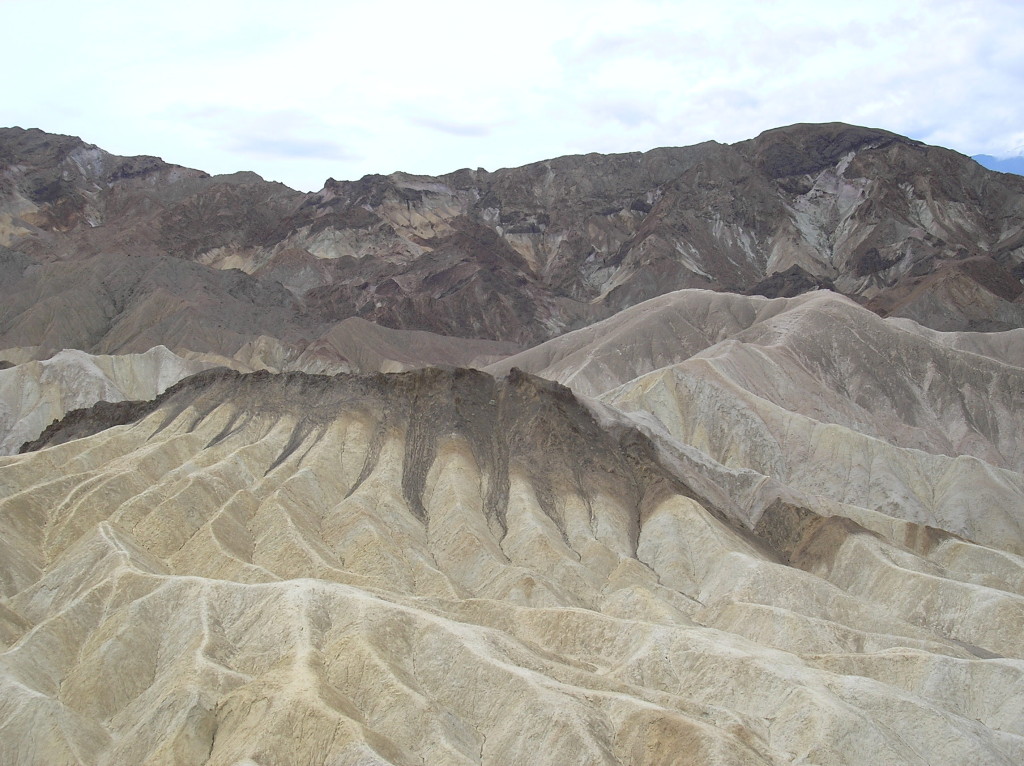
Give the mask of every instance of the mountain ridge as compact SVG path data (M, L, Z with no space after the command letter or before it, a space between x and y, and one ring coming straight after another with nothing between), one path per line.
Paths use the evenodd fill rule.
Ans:
M832 123L790 125L732 145L712 143L615 155L574 155L491 172L465 169L435 177L399 173L326 183L321 191L304 195L247 173L215 177L142 158L116 158L75 139L53 139L27 130L14 141L9 128L0 132L7 159L0 174L0 243L27 253L36 261L82 259L102 252L179 258L223 270L240 269L260 281L280 283L293 294L308 318L331 323L354 315L392 328L534 343L582 326L665 291L690 287L732 291L800 291L824 285L893 316L907 309L918 322L965 330L982 320L956 291L977 290L988 304L988 330L1024 326L1024 307L1010 294L1024 275L1024 179L985 171L966 157L885 131ZM963 287L954 290L926 279L963 260L991 258L987 275L961 268ZM775 274L806 274L779 285Z

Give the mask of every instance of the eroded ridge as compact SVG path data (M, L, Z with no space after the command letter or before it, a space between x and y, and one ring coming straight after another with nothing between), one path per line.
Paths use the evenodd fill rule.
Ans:
M891 522L763 482L757 513L739 499L740 473L671 451L672 444L554 383L514 371L501 380L478 371L433 369L401 374L335 377L206 371L181 382L151 404L103 407L73 415L32 452L0 459L0 761L12 763L498 763L543 761L553 763L1018 763L1024 758L1024 729L1018 713L1024 670L1024 563L1016 554L905 520Z

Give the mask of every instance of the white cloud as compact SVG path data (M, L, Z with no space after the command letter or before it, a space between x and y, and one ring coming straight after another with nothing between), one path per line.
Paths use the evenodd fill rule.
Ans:
M223 0L92 4L9 0L4 6L9 77L0 122L74 134L118 153L148 153L218 173L247 168L302 189L317 188L327 176L345 178L400 169L433 174L478 165L494 169L572 152L638 150L707 140L734 141L792 122L839 120L882 127L970 153L1006 154L1023 143L1024 107L1018 95L1024 82L1024 5L1009 0L813 3L805 0L692 2L647 0L631 3L527 0L509 7L466 2L241 2Z

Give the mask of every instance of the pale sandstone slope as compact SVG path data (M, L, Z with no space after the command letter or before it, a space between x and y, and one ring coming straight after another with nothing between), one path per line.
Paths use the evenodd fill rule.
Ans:
M596 396L650 371L681 361L795 305L800 305L805 298L771 300L758 296L751 297L703 290L681 290L654 298L622 311L612 317L530 348L486 367L487 371L500 377L514 367L563 383L582 395Z
M832 292L820 291L789 299L768 299L682 290L639 305L599 325L558 338L487 368L494 373L516 366L564 383L632 415L674 451L699 451L723 466L769 478L800 493L818 495L843 505L862 522L876 513L939 527L978 540L1024 552L1024 488L1021 417L1024 407L1024 369L1019 366L1023 337L1019 334L936 333L902 320L884 320Z
M116 402L125 400L152 399L179 380L211 366L207 363L182 359L162 346L158 346L142 354L108 355L93 356L77 350L64 350L44 361L31 361L0 371L0 455L13 454L27 441L34 439L52 422L61 419L68 411L90 406L99 401Z
M13 763L342 764L484 763L701 764L1019 763L1024 757L1024 726L1019 714L1024 677L1024 560L1011 553L906 523L877 533L806 507L775 501L748 524L706 498L707 480L659 458L656 445L600 407L591 412L559 386L515 373L502 383L473 371L426 371L364 378L207 372L181 383L154 405L110 407L49 432L50 448L0 460L1 635L8 648L0 656L0 761Z

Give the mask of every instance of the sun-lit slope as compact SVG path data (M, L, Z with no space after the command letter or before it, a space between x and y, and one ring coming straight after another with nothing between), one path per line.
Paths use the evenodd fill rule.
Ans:
M499 376L514 367L567 385L583 395L597 396L652 371L683 362L697 355L708 358L736 353L737 341L759 356L746 362L750 372L740 385L791 410L822 416L822 402L808 403L808 385L828 400L828 419L859 427L873 420L872 433L887 439L893 409L899 420L928 431L946 414L949 398L964 399L954 408L969 420L993 420L979 412L993 402L977 385L990 386L997 406L1006 405L994 420L1007 421L1005 410L1019 407L1020 387L1014 388L1024 362L1024 330L993 333L934 331L904 319L883 320L830 290L777 299L684 289L643 302L599 323L564 335L488 366L486 370ZM1006 445L1012 463L1019 462L1019 447ZM1007 427L998 439L1016 440L1016 430ZM945 452L963 450L963 443L945 444ZM990 430L999 423L976 423L967 426ZM881 406L887 408L882 417L871 414ZM950 391L970 384L970 391ZM771 375L771 380L758 380L762 373ZM876 376L882 383L864 380Z
M899 318L889 318L888 324L922 336L937 344L987 357L1018 367L1024 367L1024 329L1017 329L1000 332L940 332L922 326L910 320Z
M1024 410L1024 368L958 349L956 339L937 343L937 334L906 331L828 293L803 297L799 305L687 359L643 376L603 395L602 399L615 407L647 417L651 415L675 438L727 466L753 470L799 491L932 526L1018 552L1024 551L1024 477L1022 473L1021 414ZM995 354L994 346L980 350Z
M13 454L25 442L36 438L47 425L72 410L93 405L99 401L117 402L127 399L152 399L174 383L209 366L205 363L182 359L160 345L142 354L130 354L114 356L93 356L77 350L65 350L44 361L32 361L0 371L0 454Z
M504 375L513 367L562 383L585 395L594 396L650 371L681 361L753 325L786 310L791 304L802 302L803 298L770 300L759 296L752 297L701 290L682 290L654 298L622 311L610 318L556 338L495 363L485 368L494 375Z
M934 332L904 320L886 320L827 290L780 300L682 290L639 305L593 327L571 333L486 368L495 373L515 366L556 380L628 413L674 444L695 448L722 465L771 478L795 491L937 527L1020 552L1024 550L1024 445L1021 439L1024 404L1024 337L1017 331L993 334Z
M897 446L848 427L824 422L787 410L745 390L717 372L712 364L696 360L650 374L608 394L605 399L614 406L647 419L650 413L672 438L698 449L728 467L755 471L797 491L900 519L928 525L1012 551L1024 552L1024 475L968 456L951 457Z
M1024 724L1019 715L1024 676L1024 561L1015 555L911 524L885 535L799 505L774 501L748 529L717 503L641 434L585 407L565 388L517 373L500 382L478 371L427 371L374 377L204 373L178 384L153 405L115 404L48 431L51 448L0 460L0 688L0 761L7 763L465 763L763 764L768 763L1019 763L1024 757Z
M969 455L1018 472L1024 465L1024 442L1017 422L1024 409L1024 368L993 357L964 352L919 333L903 331L842 297L823 291L806 295L787 310L697 354L688 361L695 368L705 365L736 385L787 410L825 422L841 425L896 445L949 456Z

